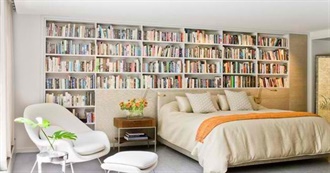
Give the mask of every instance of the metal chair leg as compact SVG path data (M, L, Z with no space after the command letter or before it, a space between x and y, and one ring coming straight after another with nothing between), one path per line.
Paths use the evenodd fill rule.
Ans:
M71 161L70 165L71 167L71 172L74 173L73 165Z
M37 163L37 160L36 160L32 168L30 173L33 173L33 171Z

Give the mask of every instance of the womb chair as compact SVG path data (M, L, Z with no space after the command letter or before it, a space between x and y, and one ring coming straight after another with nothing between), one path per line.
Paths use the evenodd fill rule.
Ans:
M98 159L101 164L101 162L99 158L109 153L110 149L110 144L108 138L104 132L98 131L93 131L76 117L68 110L64 107L60 105L51 103L42 103L38 104L31 105L25 108L24 113L24 117L33 120L37 117L41 117L50 121L51 125L48 129L53 129L56 131L62 129L75 133L77 136L77 140L73 141L63 140L57 140L54 144L56 150L60 151L64 151L68 153L68 158L66 162L70 163L72 172L74 172L72 164L73 163L91 161L89 160ZM40 138L39 132L39 128L33 128L30 126L25 124L25 128L29 136L39 149L40 151L44 151L49 145L46 139ZM33 170L36 164L36 162L32 169Z

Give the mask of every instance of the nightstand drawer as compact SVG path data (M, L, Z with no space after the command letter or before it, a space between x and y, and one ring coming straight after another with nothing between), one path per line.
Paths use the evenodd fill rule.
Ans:
M147 117L146 117L139 119L135 119L119 118L114 118L114 126L118 128L136 127L147 127L154 126L156 125L155 120L155 119Z

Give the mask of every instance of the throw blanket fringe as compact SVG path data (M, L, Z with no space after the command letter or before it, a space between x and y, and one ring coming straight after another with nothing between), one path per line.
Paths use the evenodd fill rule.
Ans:
M275 113L260 113L240 114L236 114L224 116L218 116L209 118L203 121L199 128L197 132L196 139L196 141L203 143L204 140L207 135L217 126L224 123L234 121L244 120L261 119L285 118L299 117L310 116L317 116L319 115L313 113L307 112L277 112Z

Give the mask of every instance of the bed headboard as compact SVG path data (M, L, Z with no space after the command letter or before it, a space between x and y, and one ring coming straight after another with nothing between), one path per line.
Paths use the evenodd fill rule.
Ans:
M262 101L261 105L262 105L268 108L278 109L289 110L289 89L285 88L284 88L277 89L277 92L270 91L265 89L262 92ZM157 105L157 115L158 115L160 108L164 105L168 103L176 100L175 96L185 96L185 93L202 93L209 92L212 94L224 94L225 89L221 89L207 90L200 89L196 90L180 90L164 91L160 91L158 92ZM232 89L230 90L241 91L246 91L248 95L252 95L256 96L258 91L257 87L252 89Z

